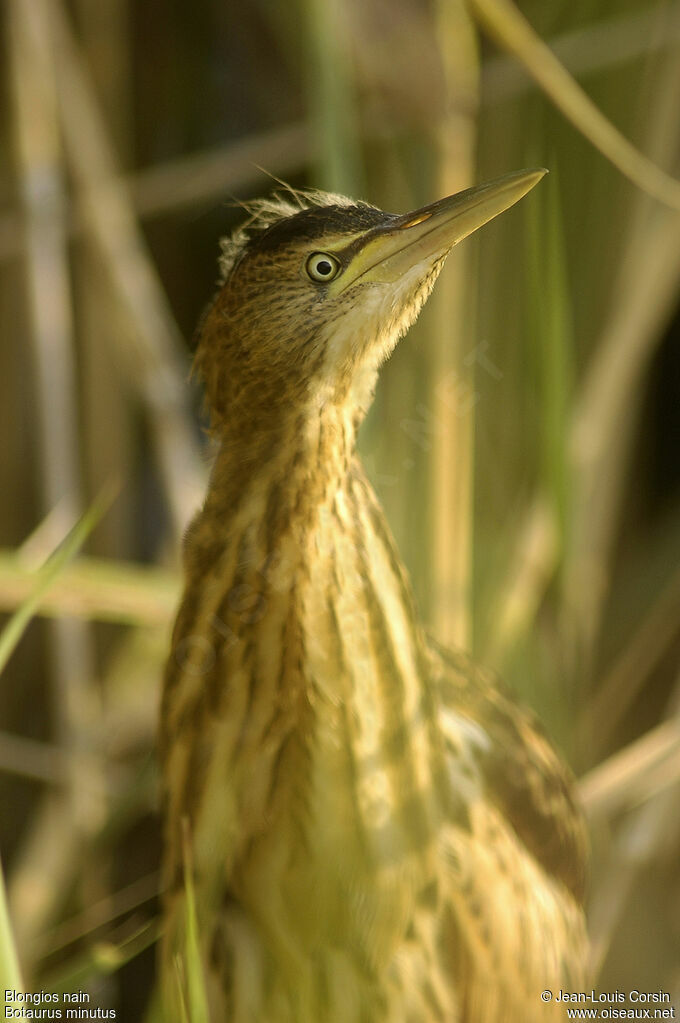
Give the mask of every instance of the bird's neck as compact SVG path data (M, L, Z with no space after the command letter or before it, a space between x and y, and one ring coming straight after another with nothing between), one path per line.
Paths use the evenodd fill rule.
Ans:
M358 416L351 405L331 403L318 405L295 412L283 410L277 420L261 431L255 416L236 434L233 430L223 438L216 460L208 500L208 504L226 505L231 513L258 514L258 509L269 517L273 530L284 527L280 516L288 515L300 525L306 512L323 502L329 490L342 485L354 453ZM261 509L263 498L269 507Z
M226 635L231 643L253 634L253 643L264 644L259 619L280 617L289 606L292 619L301 617L299 594L312 577L327 574L330 559L337 557L328 546L352 529L352 517L338 515L338 507L347 508L352 478L361 472L354 453L357 416L347 405L320 404L315 410L294 416L282 414L278 423L266 432L242 427L225 433L216 456L205 503L193 521L185 537L185 595L178 622L176 639L184 628L197 636L196 621L201 621L200 642L191 641L191 658L202 662L193 666L197 686L205 681L202 663L215 661L214 646L221 650Z
M178 673L187 677L185 692L197 700L229 701L234 675L231 665L256 650L267 666L256 677L269 679L273 690L263 695L263 706L278 707L275 687L287 687L286 704L297 694L296 714L301 715L311 690L320 685L336 703L358 694L386 716L397 732L408 725L401 715L421 715L421 671L417 663L425 648L408 581L381 509L354 452L357 417L354 406L320 406L316 416L282 424L279 436L271 439L268 448L227 437L217 455L206 502L187 532L185 547L186 589L175 632L176 652L170 663L166 687L168 697ZM243 718L244 735L253 722Z
M366 879L366 897L389 909L394 902L390 879L411 863L414 883L430 848L439 809L439 778L445 776L424 638L418 624L410 588L380 508L354 454L354 422L344 409L321 409L317 420L271 445L268 459L252 466L235 444L226 442L218 455L206 504L188 532L186 548L187 583L166 675L163 716L166 777L176 778L170 818L191 820L196 867L208 871L217 845L225 842L230 854L207 889L215 899L225 876L260 834L264 859L262 893L286 863L286 887L317 885L329 900L327 865L342 847L354 885L359 871ZM207 799L212 775L230 813ZM181 837L178 830L167 870L181 863ZM378 899L374 870L384 863L386 891ZM308 849L299 878L295 873L296 849ZM391 944L392 909L384 923L386 948ZM313 930L319 922L305 917L294 926ZM261 894L256 890L246 896L260 906ZM276 908L262 904L264 916ZM219 828L234 827L225 838Z
M360 418L353 404L320 404L315 414L285 423L267 448L258 445L256 463L251 451L227 438L217 458L207 501L188 542L188 594L194 586L214 605L214 631L226 634L231 647L256 651L261 698L244 711L243 735L252 736L254 750L262 737L256 705L264 716L279 712L279 728L306 727L305 716L322 694L334 708L344 705L352 720L382 721L382 729L403 752L406 735L428 716L427 695L423 691L425 644L408 579L382 511L355 453L355 434ZM233 682L215 659L216 683L227 690ZM206 566L214 580L213 597L205 584Z

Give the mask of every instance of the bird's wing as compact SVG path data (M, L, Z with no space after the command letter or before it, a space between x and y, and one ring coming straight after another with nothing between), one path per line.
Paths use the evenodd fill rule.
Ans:
M572 797L572 778L531 713L518 707L496 682L462 655L431 645L440 696L442 730L446 738L453 791L469 786L466 799L467 823L456 820L445 830L444 851L448 874L450 916L447 943L456 966L462 1021L551 1020L562 1006L541 999L543 990L578 990L583 982L587 946L582 908L586 852L585 826ZM469 766L461 762L461 735L466 736L465 746L474 750L473 778Z
M476 757L485 787L485 796L512 826L521 841L547 875L562 883L578 903L583 900L587 852L586 831L582 815L573 798L574 779L566 765L558 756L535 715L517 704L498 680L464 655L432 644L443 668L439 690L444 713L450 706L485 732L489 742L478 746Z

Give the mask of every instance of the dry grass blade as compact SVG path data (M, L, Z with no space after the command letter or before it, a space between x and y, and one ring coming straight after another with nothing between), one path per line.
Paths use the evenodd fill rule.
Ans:
M78 829L63 827L67 807L62 796L47 797L34 825L33 836L37 841L26 843L26 856L12 878L12 904L15 910L15 918L20 926L20 947L29 946L43 919L43 906L55 896L49 882L50 877L62 876L62 872L73 859L73 852L79 841ZM10 619L0 635L0 673L2 671L46 593L70 559L82 545L111 502L112 494L103 494L90 508L37 574L30 594Z
M154 899L159 893L159 877L156 872L140 878L126 887L89 906L87 910L75 917L66 920L46 936L44 947L42 951L45 957L63 949L68 945L90 936L96 931Z
M78 420L77 380L68 252L64 219L64 180L56 115L57 105L55 69L49 29L50 5L43 0L30 0L10 4L10 69L14 100L15 151L22 188L26 236L25 273L30 347L31 353L43 508L60 507L70 523L77 519L80 509L80 462L76 424ZM50 622L49 641L53 657L49 676L57 737L65 745L87 745L87 712L90 681L94 672L92 638L85 623L76 621ZM74 770L68 784L74 819L83 820L87 814L79 773Z
M10 901L18 944L28 971L33 972L59 941L73 939L72 931L89 919L94 927L103 925L107 904L111 910L116 908L116 895L93 904L91 895L81 903L87 908L80 917L60 926L57 913L65 893L72 891L87 868L109 843L114 845L134 821L153 810L155 802L155 777L145 762L130 770L116 763L109 764L106 774L108 791L95 793L107 811L106 821L95 834L83 836L78 830L65 825L67 807L59 789L51 788L31 823L31 831L21 850L11 876ZM136 896L134 887L118 894L132 904ZM103 728L98 738L102 751L107 744ZM145 888L148 878L139 882Z
M169 623L176 608L179 592L179 580L176 574L162 568L128 564L118 561L82 557L76 564L65 566L49 590L44 593L33 613L52 616L65 616L135 625L163 626ZM13 610L27 598L34 584L35 573L26 568L21 557L13 552L0 551L0 610Z
M59 141L56 125L56 101L54 73L45 6L42 0L10 3L11 57L16 155L22 190L26 252L25 273L30 322L30 335L36 384L36 412L40 433L41 476L47 507L51 508L60 501L68 501L67 517L72 521L77 515L79 484L77 459L75 369L69 274L64 215L64 188Z
M603 678L594 697L585 713L586 722L597 722L597 741L604 745L615 731L620 722L643 687L655 665L661 660L677 632L680 618L680 570L676 570L649 610L639 627L635 630L624 648Z
M655 846L662 844L669 814L673 814L677 804L677 794L672 790L661 794L658 798L641 806L622 829L614 848L610 851L607 876L600 878L589 912L590 953L590 966L593 976L597 976L606 958L628 900L635 888L636 879L640 871L654 856Z
M4 880L0 869L0 983L2 991L13 990L23 990L22 986L21 975L7 903Z
M499 44L517 57L528 72L558 108L585 137L630 180L646 192L680 212L680 183L662 170L634 147L594 104L532 28L519 11L509 0L470 0L472 10L480 22Z
M559 61L574 76L608 71L630 61L674 47L680 40L680 21L673 22L664 33L655 34L653 29L659 13L657 6L639 12L620 14L578 27L550 39L550 48ZM523 69L513 57L498 56L485 62L482 79L484 101L488 103L504 103L530 89L532 83Z
M0 731L0 772L13 773L52 785L63 785L68 781L69 773L68 763L63 751L60 747Z
M195 206L200 203L223 198L233 192L250 189L261 176L260 167L277 176L285 176L297 173L315 156L315 148L306 124L298 121L268 131L252 134L239 141L204 152L190 155L141 171L126 181L138 216L152 216L171 210Z
M52 790L43 800L31 821L29 834L23 844L8 883L9 900L18 948L29 972L38 957L46 922L52 918L60 897L66 886L65 882L74 883L74 872L81 863L83 843L76 828L63 826L68 816L68 803L61 791Z
M91 236L105 264L123 307L130 317L136 344L123 351L130 369L129 379L138 387L150 415L150 422L176 532L180 533L197 504L203 487L198 448L191 429L184 380L186 370L181 357L182 341L138 227L127 191L120 181L117 164L87 78L84 65L60 3L52 7L53 46L57 59L60 116L68 157Z
M476 414L475 377L474 305L468 298L474 290L471 248L467 246L454 250L430 302L429 382L432 393L441 399L433 410L436 420L428 469L430 485L429 504L432 528L429 533L427 555L432 583L432 628L444 643L469 646L472 631L471 610L471 584L473 565L473 530L472 523L475 421ZM435 126L435 195L451 194L468 187L473 179L476 149L476 117L479 101L479 53L475 27L462 0L436 3L436 29L446 93L442 112Z
M580 388L572 418L569 441L575 481L573 532L576 554L568 568L567 587L571 595L572 607L580 622L580 633L586 637L586 648L590 647L597 630L608 577L608 565L633 431L636 424L641 395L640 384L675 302L680 274L680 232L675 218L664 217L645 224L627 261L623 266L610 305L610 313L597 348Z
M119 175L115 180L115 186L126 193L138 218L148 218L218 200L242 190L247 194L261 178L260 166L279 177L297 174L316 154L306 125L300 121L291 123L268 131L254 133L236 142L166 161L130 174ZM0 262L23 253L25 247L20 217L11 211L0 215ZM79 236L88 230L88 220L79 209L71 204L66 207L66 227L69 237ZM109 180L102 182L102 195L105 200L110 185Z
M2 671L49 588L56 580L66 564L80 548L109 506L113 498L111 493L103 493L93 504L37 574L31 591L23 603L14 613L0 635L0 673Z
M516 547L506 580L499 588L498 608L494 618L495 625L482 659L495 665L500 665L519 637L525 634L535 616L549 581L559 560L560 542L554 511L544 496L537 496L529 509L518 537Z
M588 660L594 647L612 569L611 560L627 482L626 471L632 457L634 436L639 422L647 371L675 307L680 279L680 234L677 217L659 208L650 208L648 197L635 192L624 252L613 281L604 321L575 402L570 428L569 447L574 484L572 498L572 532L574 555L567 567L565 584L576 629ZM677 145L677 105L680 98L680 64L671 53L658 71L658 100L645 116L646 147L664 160L671 160Z
M159 926L157 921L153 920L141 926L131 935L119 944L106 942L96 943L81 956L69 963L67 968L49 975L42 980L42 986L46 989L61 993L77 991L87 986L103 976L111 975L155 943L159 935Z
M16 774L42 782L54 789L67 785L74 766L81 765L78 756L56 745L0 731L0 771ZM103 793L110 797L123 789L125 782L129 783L129 773L123 768L107 765L103 756L90 760L93 770L82 774L80 784L85 794L92 793L94 798L100 798Z
M666 852L672 856L680 834L677 824L677 795L680 782L680 719L677 715L589 775L584 784L583 793L587 808L605 811L607 818L618 808L636 806L634 812L623 820L618 829L609 857L606 874L600 878L594 894L590 914L590 927L593 971L596 975L605 959L640 869Z
M581 780L580 787L581 800L590 819L610 818L622 810L642 804L656 794L680 782L680 719L675 718L661 724L593 769Z

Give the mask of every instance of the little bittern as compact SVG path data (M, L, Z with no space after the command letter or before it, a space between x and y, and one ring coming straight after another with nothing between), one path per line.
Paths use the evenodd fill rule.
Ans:
M535 722L486 673L428 639L416 613L410 586L378 502L355 453L355 435L371 400L379 366L414 321L453 245L523 197L544 173L530 170L460 193L400 217L334 194L292 193L252 205L250 221L223 245L221 287L200 328L196 364L204 380L217 452L206 500L185 536L186 589L176 623L163 693L161 737L165 808L165 927L161 969L168 1000L164 1019L177 1020L177 960L185 947L185 863L192 874L201 961L213 1023L519 1023L555 1018L561 1007L542 1000L541 992L581 987L586 946L581 905L585 842L568 772Z

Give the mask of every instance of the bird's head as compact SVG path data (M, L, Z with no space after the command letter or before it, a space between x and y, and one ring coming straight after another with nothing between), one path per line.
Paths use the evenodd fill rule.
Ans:
M394 215L360 202L327 193L291 193L250 206L251 220L223 244L221 287L201 326L195 363L204 378L214 428L228 431L234 423L255 428L277 423L291 414L296 417L329 404L345 404L361 414L370 400L377 369L416 318L453 246L524 196L546 172L539 170L521 172L440 200L408 214Z

